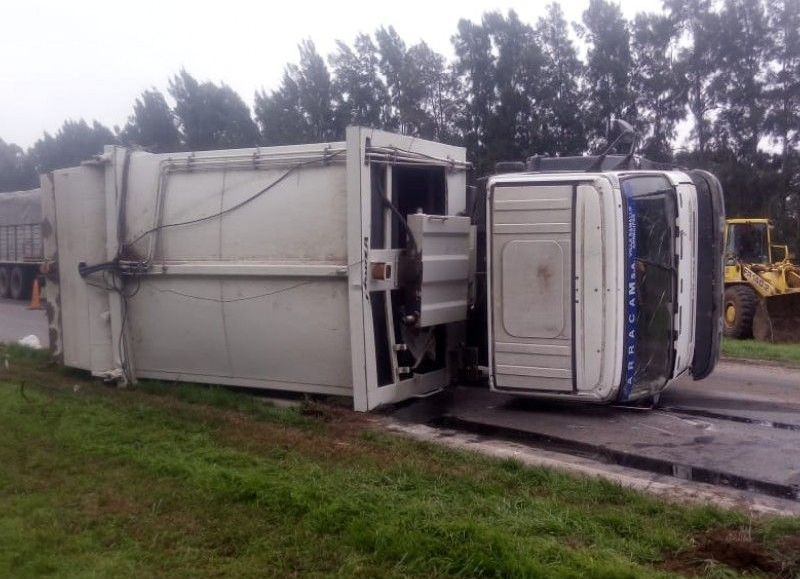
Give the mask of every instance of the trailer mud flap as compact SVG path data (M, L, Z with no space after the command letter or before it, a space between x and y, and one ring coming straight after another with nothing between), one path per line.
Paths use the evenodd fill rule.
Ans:
M724 284L723 273L723 240L725 220L724 198L722 188L716 177L710 173L700 170L693 170L689 172L697 191L698 213L698 236L696 321L693 358L691 372L695 380L703 379L712 372L719 358L722 332L722 311Z

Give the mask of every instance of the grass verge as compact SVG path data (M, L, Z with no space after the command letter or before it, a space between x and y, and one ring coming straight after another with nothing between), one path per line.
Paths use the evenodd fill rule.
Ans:
M800 344L777 344L752 340L745 340L723 339L721 352L724 357L731 358L773 361L785 363L800 366Z
M788 577L800 572L800 522L796 519L748 519L743 514L714 508L674 505L609 483L454 451L385 434L373 418L332 406L310 405L293 409L276 409L249 395L216 388L151 383L124 391L95 384L80 375L51 367L43 355L16 348L0 349L0 576L183 576L502 577L641 577L688 575L727 577L743 572Z

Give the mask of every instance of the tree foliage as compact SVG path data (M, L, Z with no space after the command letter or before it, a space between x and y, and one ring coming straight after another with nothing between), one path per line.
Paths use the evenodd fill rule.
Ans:
M356 38L352 48L342 41L337 41L337 51L329 57L334 79L332 85L333 115L336 132L341 135L345 127L351 124L370 126L381 126L385 119L388 103L387 88L379 72L380 57L377 47L369 35L361 34Z
M635 98L639 131L643 134L642 152L651 159L664 162L672 160L672 144L675 140L677 124L686 117L688 84L682 67L676 56L677 48L676 22L664 15L639 14L634 21L632 37L633 57L632 88Z
M588 144L583 115L587 93L582 80L585 70L569 33L569 26L558 3L552 3L547 8L546 15L538 21L536 32L543 56L541 71L541 95L538 110L540 119L539 128L542 153L570 155L579 154L586 150Z
M115 144L117 140L113 132L109 129L96 121L90 125L82 119L78 121L67 120L54 136L46 133L33 146L28 153L37 172L43 173L57 169L78 165L83 161L103 152L104 146Z
M157 152L305 143L343 139L346 125L360 124L465 146L479 176L488 173L498 160L520 160L531 154L579 154L603 148L613 118L629 120L640 133L640 151L651 158L710 169L722 179L730 215L765 214L777 219L780 231L792 243L800 239L800 0L664 0L663 10L626 19L615 0L590 0L579 24L567 22L558 3L549 4L537 22L525 22L514 12L488 12L479 21L460 20L452 37L453 57L447 58L422 41L409 46L391 25L337 44L331 54L323 56L310 39L300 43L297 62L287 64L278 87L256 92L253 110L227 85L198 81L184 69L170 80L167 98L155 89L146 91L135 101L129 121L117 135L96 122L67 121L54 136L47 133L28 150L0 141L0 189L19 189L36 185L36 172L76 164L116 142ZM582 57L574 40L581 39Z
M323 58L317 51L313 41L307 40L299 45L300 60L298 65L290 64L286 66L280 88L268 94L264 90L256 93L255 114L260 127L263 141L269 145L329 141L341 137L336 128L331 76Z
M258 130L251 116L249 108L238 94L226 84L217 85L208 81L201 83L186 71L182 70L169 82L169 93L176 102L174 112L181 130L184 145L190 150L204 150L255 146L259 140Z
M577 27L578 33L588 45L586 75L587 91L590 96L586 110L586 128L590 139L601 139L610 133L612 119L618 118L636 122L636 102L632 84L633 57L631 47L629 24L624 18L618 4L605 0L590 0L589 6L583 15L583 25Z
M0 138L0 191L6 191L23 190L36 187L38 184L38 178L34 167L29 156L26 155L22 148L12 143L7 143Z
M176 125L176 119L163 94L157 90L153 89L144 91L134 104L134 111L119 136L122 143L137 146L148 151L156 153L175 151L180 150L182 145L181 135Z

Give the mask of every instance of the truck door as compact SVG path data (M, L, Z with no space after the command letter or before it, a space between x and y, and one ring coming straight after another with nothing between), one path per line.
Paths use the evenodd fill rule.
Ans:
M490 232L488 236L490 325L490 362L494 388L544 391L571 392L575 389L572 364L574 324L572 300L573 288L573 209L576 190L574 184L526 183L496 183L489 191L489 210Z

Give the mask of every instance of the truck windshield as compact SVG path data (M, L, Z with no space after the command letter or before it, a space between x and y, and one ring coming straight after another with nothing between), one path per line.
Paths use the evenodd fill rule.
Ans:
M676 208L675 191L667 179L661 176L640 176L623 179L622 184L626 224L626 315L625 360L620 400L628 400L659 392L671 375L674 354L673 343L673 328L676 280L677 276L674 249Z

